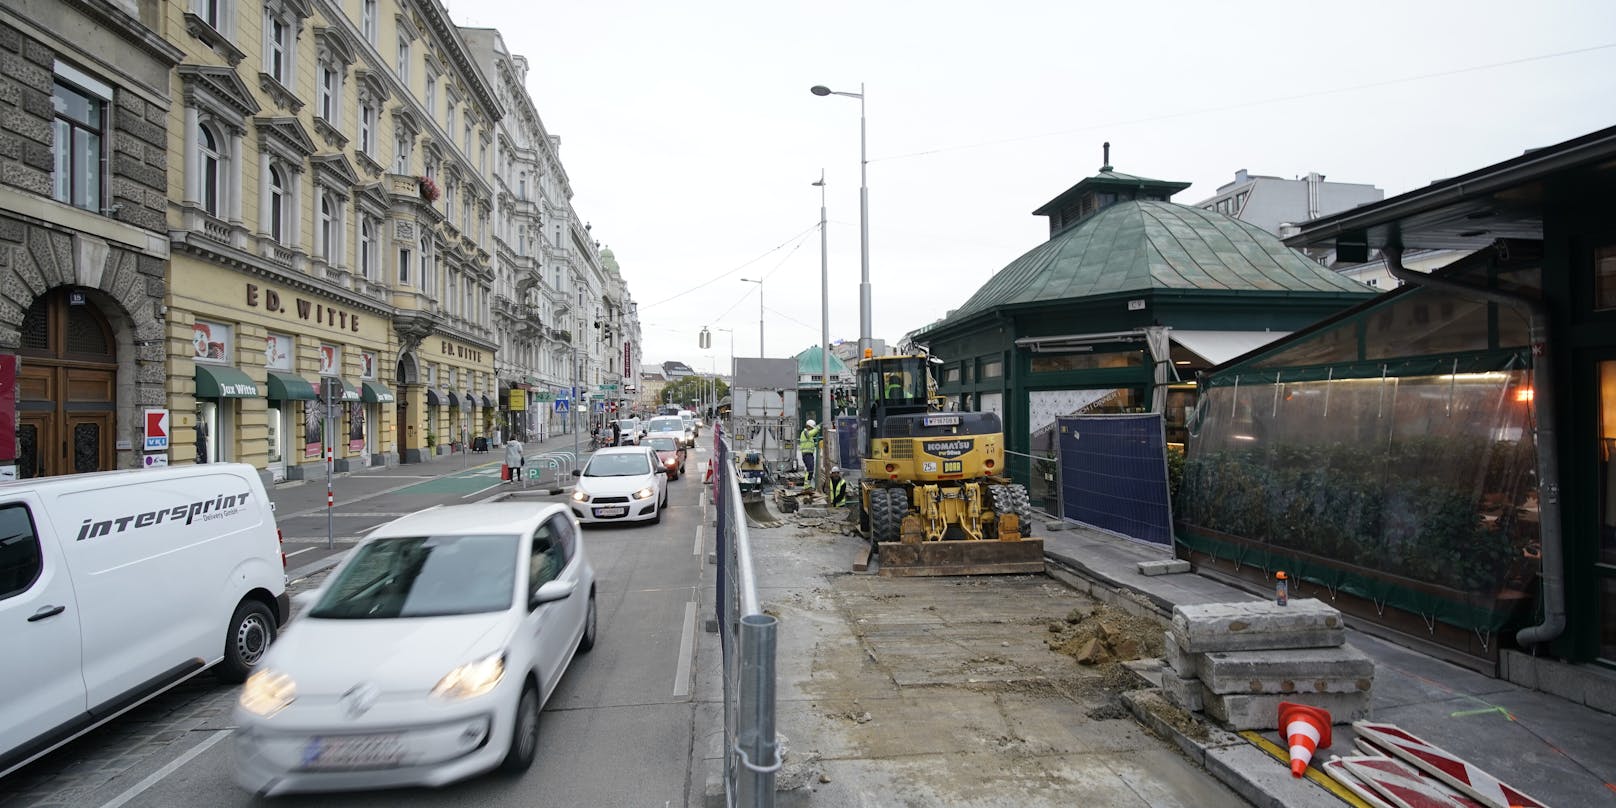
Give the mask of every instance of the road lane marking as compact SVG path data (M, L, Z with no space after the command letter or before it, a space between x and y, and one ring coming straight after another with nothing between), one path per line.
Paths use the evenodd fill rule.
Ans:
M472 497L477 496L499 487L511 485L505 481L500 481L482 489L473 492L462 496L461 499L468 499Z
M159 782L187 763L224 739L231 734L232 730L223 730L216 732L210 737L197 745L104 805L100 808L119 808Z
M317 548L310 547L296 550L286 554L286 558L289 559L297 555L314 550Z
M688 696L690 688L690 674L692 663L696 614L696 602L687 602L683 622L681 626L681 639L678 662L676 669L673 696Z
M697 556L701 554L703 544L702 537L702 531L703 525L698 524L695 533L695 537L693 554Z

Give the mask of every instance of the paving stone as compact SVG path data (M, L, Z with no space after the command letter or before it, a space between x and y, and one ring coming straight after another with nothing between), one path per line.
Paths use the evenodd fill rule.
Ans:
M1191 566L1188 561L1180 559L1147 561L1137 563L1138 572L1143 575L1152 576L1186 573L1190 572Z
M1179 678L1194 679L1199 677L1198 663L1195 656L1183 652L1173 632L1169 630L1164 632L1164 659L1167 665Z
M1344 724L1370 717L1370 696L1369 692L1309 694L1304 696L1276 694L1216 694L1204 689L1203 694L1204 711L1236 731L1248 729L1278 729L1278 705L1282 700L1321 708L1330 713L1333 724Z
M1374 674L1374 663L1368 656L1349 645L1339 647L1250 651L1215 652L1196 656L1196 670L1201 680L1213 693L1348 693L1371 690Z
M1163 695L1174 705L1191 712L1200 712L1204 710L1204 690L1200 682L1195 679L1182 679L1173 675L1163 675L1161 684Z
M1285 607L1269 601L1200 604L1174 607L1172 629L1185 653L1340 646L1345 642L1344 623L1338 610L1316 599L1294 599Z

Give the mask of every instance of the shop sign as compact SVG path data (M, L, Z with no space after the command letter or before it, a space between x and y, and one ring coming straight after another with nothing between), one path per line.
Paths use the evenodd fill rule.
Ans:
M527 391L520 389L512 388L508 394L508 409L512 411L525 411L527 408Z
M199 320L193 324L193 351L195 360L207 362L227 362L231 354L231 330L229 325Z
M341 367L341 350L340 346L322 343L319 351L320 361L319 374L323 376L330 375L339 375Z
M360 356L361 364L361 371L360 375L362 379L372 380L376 379L376 354L372 352L361 352Z
M441 351L443 355L464 359L477 363L483 363L482 353L480 350L461 345L448 340L441 340Z
M279 292L273 289L261 288L256 284L248 283L246 287L246 305L251 308L260 308L269 313L294 315L299 320L357 333L360 329L360 316L356 313L336 308L301 297L294 298L291 310L287 307Z
M149 408L144 410L144 447L146 451L165 451L169 450L170 430L170 418L169 411L165 408Z
M295 342L291 335L272 333L267 334L266 341L265 356L267 369L289 371L293 369L292 358Z

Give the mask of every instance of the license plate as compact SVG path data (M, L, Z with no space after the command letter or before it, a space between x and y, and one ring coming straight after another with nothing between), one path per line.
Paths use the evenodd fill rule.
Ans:
M598 508L594 509L595 516L600 518L622 516L627 513L627 507L612 507L608 508Z
M309 742L304 755L304 767L312 769L373 767L396 765L403 757L403 746L399 735L315 737Z

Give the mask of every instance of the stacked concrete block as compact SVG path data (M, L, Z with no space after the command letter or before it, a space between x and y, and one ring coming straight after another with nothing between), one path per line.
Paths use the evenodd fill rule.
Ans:
M1373 661L1345 643L1344 623L1337 610L1315 599L1298 599L1284 606L1271 602L1217 603L1175 607L1171 628L1165 634L1164 696L1182 709L1204 712L1236 730L1277 728L1278 702L1289 701L1320 707L1330 712L1334 723L1348 723L1368 716L1374 670Z

